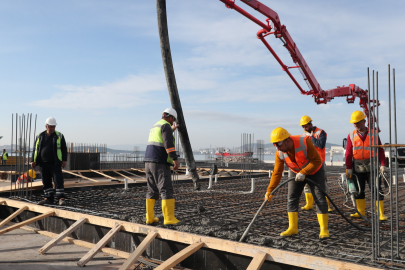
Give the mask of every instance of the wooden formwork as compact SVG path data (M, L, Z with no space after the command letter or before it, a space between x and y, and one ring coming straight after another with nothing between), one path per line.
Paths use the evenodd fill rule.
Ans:
M39 250L40 255L46 252L59 241L65 241L88 247L90 250L78 263L79 266L83 266L90 261L93 256L100 250L104 252L128 259L119 269L126 269L131 266L147 247L157 238L171 241L188 245L161 264L157 269L170 269L174 266L182 261L198 250L202 248L245 256L252 258L251 262L247 269L251 270L260 269L265 260L293 266L322 270L335 269L370 270L375 268L357 264L313 256L282 250L210 237L181 232L173 230L111 219L63 210L56 209L8 199L0 199L0 208L5 206L21 209L13 214L16 216L24 211L31 211L41 215L21 222L0 231L0 235L15 229L47 217L54 216L65 219L76 220L77 222L73 224L63 232L58 235L45 232L41 232L45 235L55 238ZM119 231L123 231L146 236L142 242L135 250L132 254L110 248L105 248L106 243ZM85 223L105 227L111 229L98 243L94 244L71 238L66 235L77 229ZM4 220L1 225L6 225Z

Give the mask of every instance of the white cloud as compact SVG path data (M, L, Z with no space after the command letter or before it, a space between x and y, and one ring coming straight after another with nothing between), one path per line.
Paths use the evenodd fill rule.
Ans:
M160 75L141 75L137 76L131 75L124 79L123 80L98 86L72 86L74 85L54 86L61 91L55 94L49 99L41 100L36 101L31 105L46 108L87 109L114 108L127 108L146 103L155 103L148 94L149 92L160 91L164 90L166 86L164 78Z

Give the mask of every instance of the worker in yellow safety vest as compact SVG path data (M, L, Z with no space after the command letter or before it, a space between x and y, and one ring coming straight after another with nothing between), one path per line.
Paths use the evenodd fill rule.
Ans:
M173 166L173 170L177 170L179 166L178 157L175 148L175 141L173 133L178 127L175 123L177 116L177 112L171 108L167 108L162 114L162 119L155 124L150 131L147 147L145 153L145 172L147 179L147 184L148 190L146 196L146 224L151 224L159 222L159 220L154 214L155 201L158 200L160 194L162 201L162 211L165 225L179 225L179 220L174 216L175 208L175 200L173 192L173 188L171 178L171 171L170 167Z
M279 185L284 169L284 163L289 168L293 177L295 177L295 181L288 182L288 198L287 207L289 222L289 228L280 234L282 236L289 236L298 234L298 215L299 199L306 183L306 176L316 183L322 189L324 189L324 166L320 157L309 136L301 135L291 136L285 128L278 127L271 132L270 140L277 149L275 160L275 165L265 197L266 201L271 201L272 197L271 192ZM319 238L329 238L328 221L328 209L325 196L316 185L309 184L311 191L316 197L317 211L317 215L320 227L320 231Z
M55 118L51 117L46 119L45 125L46 130L37 135L34 146L31 162L31 167L34 169L39 164L43 183L44 199L37 203L41 205L54 203L54 197L56 197L57 203L62 206L66 204L64 190L64 182L62 170L66 165L67 159L67 150L65 138L63 134L55 130L57 124ZM53 188L52 179L55 185L55 189Z
M6 161L8 160L8 152L7 154L6 149L3 149L3 152L1 158L2 156L2 165L6 165Z
M310 136L313 143L320 156L325 168L325 191L329 194L329 190L327 184L326 166L325 161L325 150L327 137L327 133L324 130L312 125L312 120L309 116L305 115L300 120L300 124L304 131L303 135ZM306 205L300 209L307 210L311 210L313 207L313 196L310 189L308 184L306 184L304 190L306 201ZM331 212L329 201L327 197L326 198L328 206L328 212Z

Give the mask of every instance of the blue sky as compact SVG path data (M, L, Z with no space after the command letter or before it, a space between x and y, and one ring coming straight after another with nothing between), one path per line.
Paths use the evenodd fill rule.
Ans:
M33 113L38 115L37 130L42 128L47 117L52 116L58 120L58 130L65 134L68 141L79 143L105 143L110 147L131 149L135 145L145 145L150 127L159 120L162 111L170 105L160 52L155 1L90 1L51 1L47 0L29 1L0 1L0 84L1 94L0 135L4 136L0 144L11 144L11 113ZM328 105L316 105L311 97L302 95L256 36L260 27L217 0L204 1L190 0L167 0L169 32L177 83L188 130L193 149L214 146L239 147L241 133L255 133L255 139L262 139L268 144L271 130L278 126L286 127L292 134L302 134L299 119L304 115L312 116L314 124L326 130L329 142L338 144L353 128L349 121L352 112L359 109L358 100L353 104L347 104L345 98L336 98ZM387 64L396 69L398 143L405 143L405 128L402 124L405 113L404 18L405 2L398 0L372 1L312 1L290 0L276 1L262 0L262 2L277 12L324 90L343 85L355 84L366 90L367 86L366 68L379 71L381 135L383 142L388 141L388 113ZM287 65L292 65L289 55L280 41L271 36L266 38ZM241 2L235 2L264 22L265 18ZM301 85L306 87L301 77L297 76Z

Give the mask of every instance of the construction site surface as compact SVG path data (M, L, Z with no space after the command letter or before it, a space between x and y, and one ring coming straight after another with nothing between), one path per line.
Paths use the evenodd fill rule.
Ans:
M174 234L181 232L194 235L213 237L219 239L235 241L235 246L262 203L270 179L258 170L253 189L251 179L242 179L238 170L220 170L217 182L211 183L212 187L207 189L209 182L207 178L208 170L199 170L203 180L201 191L194 191L192 183L181 172L174 184L176 203L176 217L182 221L181 226L164 226L160 203L156 203L155 213L160 222L153 226L145 226L145 195L147 187L141 170L137 170L136 176L131 177L138 180L135 184L130 182L126 190L123 183L109 180L96 183L88 181L87 185L79 184L77 179L66 180L67 205L62 207L56 205L46 206L50 209L56 209L110 219L114 222L124 221L157 229L169 229ZM287 187L283 186L275 195L271 202L266 205L253 225L245 242L254 246L295 253L299 256L318 257L341 263L352 263L359 266L387 269L405 269L405 241L399 241L400 251L395 262L380 259L374 264L371 259L371 231L362 231L349 224L331 204L332 211L329 215L330 238L326 241L319 240L319 227L316 214L316 206L310 211L299 210L299 234L291 237L283 237L279 234L288 228L288 222L286 205L287 201ZM341 182L341 175L344 171L343 167L327 167L329 195L346 217L362 228L371 230L371 225L360 219L353 219L349 216L353 211L351 201L344 194ZM391 239L391 235L395 233L396 227L391 227L389 221L380 223L380 258L390 258L392 247L397 245L396 241ZM405 239L405 207L403 202L405 182L400 177L398 181L399 203L399 239ZM297 265L284 260L282 269L300 269L299 267L323 269L341 269L330 267L305 267L305 264ZM35 189L29 198L18 201L35 204L43 198L42 192ZM12 211L2 204L1 208L1 218L7 217ZM211 269L201 266L191 265L186 262L186 267L193 269ZM226 269L246 269L246 266L228 265ZM386 199L386 215L390 215L391 203ZM366 195L367 209L370 209L370 197ZM2 192L2 197L9 197L10 191ZM36 227L43 229L45 225L34 223ZM301 207L305 204L304 196L301 197ZM118 175L110 177L122 180ZM129 179L133 171L126 174ZM281 184L288 177L283 176ZM267 269L264 264L260 269ZM366 194L370 194L367 186ZM116 242L114 247L120 246Z

